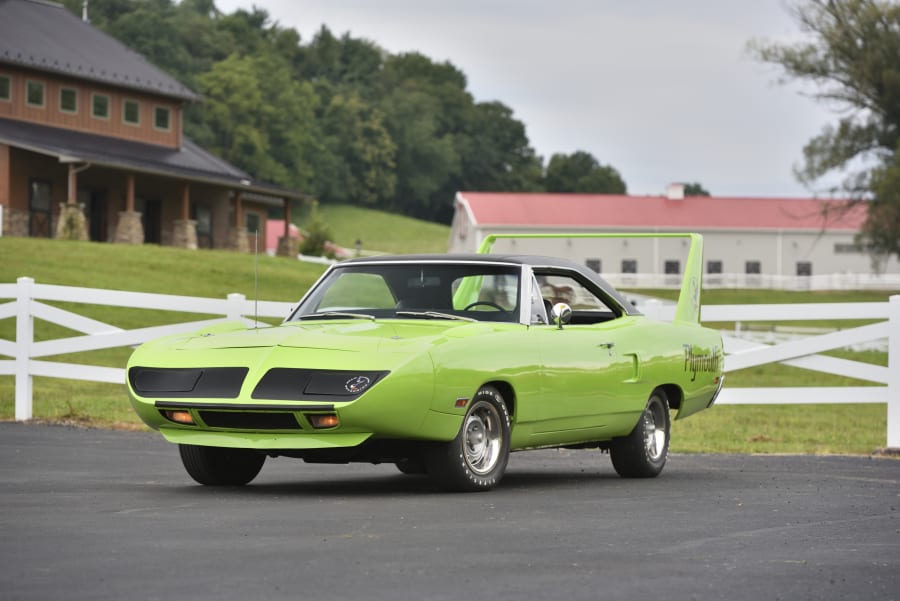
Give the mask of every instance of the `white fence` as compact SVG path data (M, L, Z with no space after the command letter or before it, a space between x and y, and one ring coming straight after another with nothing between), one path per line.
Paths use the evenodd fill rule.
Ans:
M14 299L0 305L0 319L16 317L16 337L14 341L0 340L0 355L14 357L10 360L0 360L0 375L15 375L15 416L18 421L32 418L32 377L39 376L119 383L125 382L125 369L45 361L39 358L60 354L136 345L167 334L191 331L218 321L241 319L252 324L245 316L284 317L289 311L289 303L247 300L242 294L231 294L224 300L36 284L31 278L19 278L16 284L0 284L0 299ZM702 308L702 316L705 322L761 322L824 320L881 320L875 323L772 345L749 341L724 332L725 372L774 362L874 382L875 386L764 388L732 388L725 385L717 404L880 403L888 406L886 447L900 448L900 296L892 296L889 302L752 305L709 305ZM224 316L217 319L129 330L124 330L44 303L39 301L59 301ZM888 339L888 367L820 355L825 351L881 339ZM34 341L33 318L46 320L83 333L79 336L43 341ZM649 318L671 321L675 307L651 301L642 308Z
M804 276L767 274L726 273L722 274L712 274L704 273L703 278L704 289L717 288L731 289L736 288L805 291L828 290L874 290L893 291L900 290L900 274L839 273ZM683 274L639 273L604 273L603 278L618 288L677 289L682 285Z

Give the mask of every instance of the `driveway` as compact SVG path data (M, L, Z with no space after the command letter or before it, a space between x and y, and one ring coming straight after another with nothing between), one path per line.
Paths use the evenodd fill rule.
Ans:
M269 460L254 484L240 489L212 489L193 484L181 467L176 448L155 435L0 422L0 599L212 599L514 600L533 599L767 600L900 599L900 460L859 457L673 455L662 476L652 480L618 479L606 456L594 451L539 451L513 454L502 485L487 494L438 493L425 478L401 475L392 465L311 465L288 459Z

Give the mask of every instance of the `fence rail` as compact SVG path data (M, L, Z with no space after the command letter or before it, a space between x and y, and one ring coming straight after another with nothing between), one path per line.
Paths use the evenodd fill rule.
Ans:
M16 340L0 340L0 355L13 358L0 361L0 375L15 376L15 416L18 421L32 418L32 378L38 376L118 383L125 382L125 369L46 361L39 358L62 354L136 345L163 335L192 331L224 320L242 320L249 324L256 323L247 316L282 317L289 313L290 303L248 300L242 294L229 294L226 299L215 299L36 284L32 278L22 277L14 284L0 284L0 299L13 299L0 305L0 319L16 317ZM900 298L898 294L887 302L750 305L707 305L701 310L704 322L766 322L820 320L879 320L874 323L775 344L755 342L724 331L725 373L768 363L780 363L809 370L851 377L871 382L873 386L761 388L724 388L717 403L724 404L871 403L887 404L887 447L900 449ZM41 302L57 301L214 315L220 317L183 323L126 330ZM822 355L826 351L880 339L888 339L888 367ZM83 335L43 341L34 341L34 318L62 325ZM650 319L666 321L674 317L675 306L652 301L642 307Z
M900 274L840 273L803 276L768 274L727 273L719 274L704 273L703 278L703 288L788 290L793 291L847 290L872 290L895 291L900 290ZM683 274L642 273L611 273L603 272L602 277L618 288L677 289L681 286Z

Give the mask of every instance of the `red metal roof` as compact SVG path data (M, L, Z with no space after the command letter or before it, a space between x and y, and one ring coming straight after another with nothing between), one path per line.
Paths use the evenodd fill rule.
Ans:
M477 225L535 227L608 228L674 228L801 229L858 231L866 219L866 207L860 206L847 209L846 201L804 198L688 197L673 201L664 196L641 196L580 194L459 192L466 202Z

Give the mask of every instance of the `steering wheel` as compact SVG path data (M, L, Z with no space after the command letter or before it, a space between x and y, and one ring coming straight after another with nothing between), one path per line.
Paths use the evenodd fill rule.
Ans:
M466 311L478 306L487 306L495 309L498 311L507 311L502 307L494 302L486 301L476 301L466 306L463 310Z

